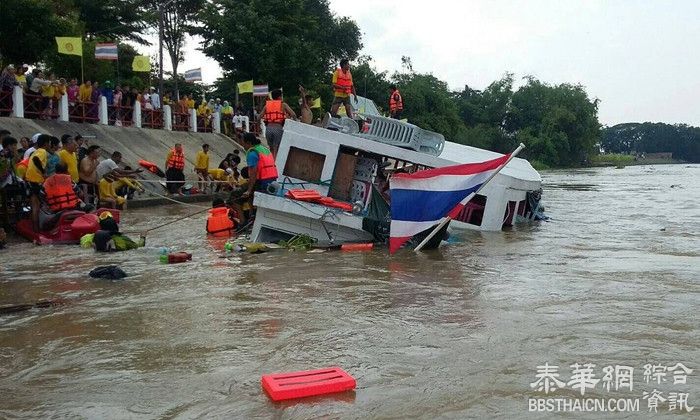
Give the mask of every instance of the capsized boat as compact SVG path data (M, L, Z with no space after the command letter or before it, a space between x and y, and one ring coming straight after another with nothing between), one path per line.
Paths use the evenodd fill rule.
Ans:
M101 208L91 213L75 210L66 210L61 212L51 221L47 224L51 227L36 233L34 230L31 218L19 220L14 229L22 236L39 245L68 244L80 244L80 238L86 234L97 232L100 229L98 215L103 211L109 211L118 223L120 219L120 211L116 209Z
M340 244L350 242L383 241L388 237L390 192L387 179L395 172L409 172L466 163L480 162L503 156L495 152L445 141L443 136L408 123L376 115L376 108L370 99L359 98L360 107L358 114L361 123L346 117L325 119L321 127L287 120L276 160L279 176L277 181L268 192L256 192L253 198L257 211L251 239L256 242L274 242L302 234L308 235L323 243ZM539 203L541 188L541 177L527 160L516 157L489 182L451 223L450 228L498 231L517 223L531 221L535 216ZM297 198L288 191L301 188L317 191L320 196L352 205L352 210L326 205L320 200L309 201Z

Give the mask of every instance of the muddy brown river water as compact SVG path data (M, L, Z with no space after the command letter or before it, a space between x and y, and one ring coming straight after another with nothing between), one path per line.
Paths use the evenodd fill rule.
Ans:
M392 418L534 418L575 416L579 418L678 418L679 410L669 411L669 396L687 393L687 405L696 409L679 418L697 418L700 407L700 165L668 165L544 172L544 198L550 221L507 232L491 233L464 232L457 235L458 242L419 255L406 251L389 258L386 249L365 253L325 253L275 252L219 258L223 242L204 237L204 215L150 233L146 249L106 255L73 246L39 247L16 241L0 253L0 305L58 298L68 302L62 306L0 316L0 418ZM260 388L260 376L267 373L331 366L340 365L357 379L357 391L282 403L272 403ZM532 411L530 400L546 398L639 399L638 411L557 413ZM572 384L548 393L537 389L538 365L557 365L560 381L573 379L573 364L591 363L597 384L582 395ZM145 229L192 212L193 208L174 206L126 212L122 229ZM604 366L633 367L633 388L604 389ZM93 267L118 263L131 276L121 281L92 280L86 276ZM160 265L157 247L165 245L194 253L191 264ZM671 367L680 363L692 370L685 384L675 382ZM655 389L663 394L656 413L648 414L650 394ZM645 364L658 365L657 375L645 378Z

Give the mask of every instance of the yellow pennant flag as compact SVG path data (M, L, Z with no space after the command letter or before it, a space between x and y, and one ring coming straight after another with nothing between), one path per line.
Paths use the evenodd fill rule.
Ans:
M238 83L237 84L238 91L240 94L247 93L253 93L254 89L253 87L254 85L253 80L248 80L250 81L246 81Z
M79 37L55 37L58 48L58 53L62 54L75 55L82 56L82 39Z
M135 56L132 65L132 70L136 72L148 72L151 70L150 57L148 56Z
M320 97L318 98L317 98L310 104L310 108L321 108L321 101Z

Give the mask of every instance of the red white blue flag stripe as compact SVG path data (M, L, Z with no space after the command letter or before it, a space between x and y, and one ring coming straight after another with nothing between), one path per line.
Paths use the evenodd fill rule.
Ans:
M269 88L267 84L263 85L254 85L253 90L253 96L267 96L269 93Z
M202 75L201 68L195 68L197 69L193 69L185 71L184 77L186 82L202 81Z
M99 60L118 60L118 48L116 43L97 43L95 49L95 58Z
M398 173L390 178L391 208L390 253L395 252L413 236L435 226L445 216L455 217L464 207L470 194L477 191L488 178L504 164L508 161L510 154L489 161L463 164L420 171L412 174Z

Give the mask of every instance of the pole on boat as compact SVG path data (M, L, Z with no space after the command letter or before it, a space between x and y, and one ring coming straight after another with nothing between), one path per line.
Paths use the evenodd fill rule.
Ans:
M496 176L521 150L525 148L525 144L521 143L510 155L508 159L491 174L477 190L469 194L464 202L466 204L477 194L482 190L484 186ZM431 239L436 235L438 231L444 227L452 219L448 216L443 218L443 219L424 240L415 247L414 251L420 251L428 242Z

